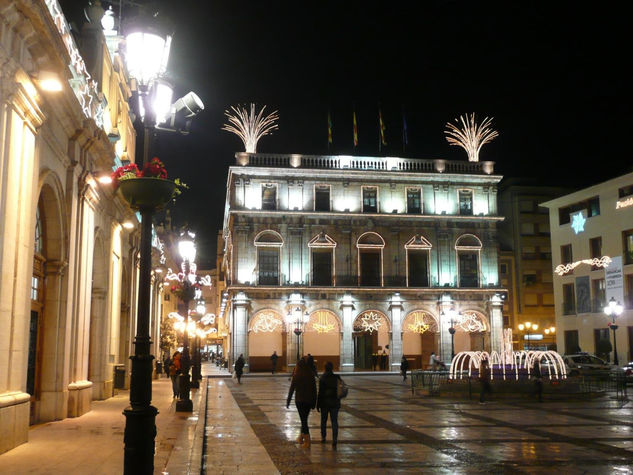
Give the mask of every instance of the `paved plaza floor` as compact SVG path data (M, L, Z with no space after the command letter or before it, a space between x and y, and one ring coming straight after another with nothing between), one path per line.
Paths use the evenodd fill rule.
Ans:
M309 422L313 443L311 449L301 449L295 442L301 425L293 402L288 410L285 403L289 384L288 375L245 375L241 385L227 376L227 371L206 365L200 389L192 392L194 412L177 414L168 379L158 379L153 384L153 404L158 408L155 465L154 474L206 474L345 473L374 474L409 473L543 473L566 474L633 474L633 403L604 397L587 401L547 401L540 403L526 399L513 401L492 400L484 405L471 401L411 394L410 386L395 374L342 375L351 388L339 414L339 440L336 452L331 447L331 431L328 426L327 444L320 444L320 414L312 411ZM0 455L0 474L121 474L123 466L123 432L125 420L121 412L128 403L128 391L122 391L118 396L93 403L92 410L80 417L33 426L29 432L29 442Z
M344 400L339 416L339 442L336 452L331 447L331 432L328 427L328 443L320 444L319 414L313 411L309 421L313 443L311 449L300 449L294 441L299 433L299 418L293 404L286 410L285 403L289 382L287 377L246 377L240 386L233 381L210 380L209 398L229 393L266 453L250 453L252 443L236 441L239 449L231 453L213 454L218 439L225 437L223 428L207 424L207 472L230 473L229 465L247 473L324 473L565 473L609 474L633 472L633 404L604 398L578 402L494 401L481 405L476 401L445 400L440 397L412 396L410 389L397 375L359 376L343 375L350 388L349 396Z

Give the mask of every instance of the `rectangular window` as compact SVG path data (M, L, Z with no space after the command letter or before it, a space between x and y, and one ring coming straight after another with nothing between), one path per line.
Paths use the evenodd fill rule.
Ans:
M603 353L599 350L604 344L599 342L607 340L610 346L610 337L608 328L599 328L594 330L594 346L596 355L601 358L608 362L610 358L610 353Z
M458 251L459 269L459 287L474 288L479 286L478 271L478 256L476 252Z
M459 190L458 194L459 198L459 215L473 215L473 195L472 190Z
M508 273L508 268L507 264L500 264L500 274L503 275L507 275Z
M260 247L258 250L259 285L279 285L279 250L276 248L267 248Z
M374 213L378 212L377 199L377 187L362 187L363 211L365 213Z
M563 284L563 315L571 315L575 314L575 295L574 286L573 282L568 284Z
M625 286L626 292L625 299L627 303L626 307L629 308L633 308L633 274L629 274L625 276Z
M555 305L555 301L554 296L553 294L545 293L547 294L543 294L543 305L546 306L553 306Z
M421 214L422 212L421 190L418 188L407 188L407 214Z
M329 248L325 250L313 250L312 255L312 285L319 286L332 286L332 252Z
M262 184L262 203L261 210L277 210L276 193L277 189L276 185L272 184Z
M33 276L32 278L31 295L31 300L36 301L40 300L39 299L39 281L38 277Z
M562 225L570 223L571 219L570 218L570 207L562 207L564 208L559 208L559 225Z
M633 195L633 185L629 185L618 189L618 197L621 198L627 197Z
M536 248L532 246L523 246L521 250L523 260L524 259L533 259L537 258Z
M381 286L380 271L380 252L364 251L360 253L360 286Z
M572 354L576 353L580 351L578 335L578 330L566 330L564 333L564 339L565 343L564 354Z
M606 293L605 286L605 279L594 279L591 281L592 303L592 312L597 313L602 313L605 305L606 305L606 301L605 297Z
M408 265L409 287L429 287L428 270L428 251L424 251L416 250L418 251L409 250L408 255Z
M600 258L602 255L602 240L600 236L595 238L591 238L589 241L590 252L590 256L592 259L596 258ZM598 270L602 268L596 266L592 266L592 270Z
M538 230L539 234L549 235L550 233L550 227L549 223L539 223L538 226Z
M624 263L628 265L629 264L633 264L633 230L628 230L622 232L623 240L623 253Z
M533 285L537 283L537 275L536 271L524 271L523 274L523 283L526 287L527 286Z
M330 203L330 186L326 185L315 185L315 193L314 210L317 211L328 212L331 210Z
M521 235L533 235L534 233L534 224L532 223L522 223L521 226Z
M572 263L573 256L572 255L572 246L571 244L567 244L560 247L561 251L561 264L567 264Z
M600 206L599 197L593 197L588 200L587 214L589 216L587 217L591 217L600 215Z

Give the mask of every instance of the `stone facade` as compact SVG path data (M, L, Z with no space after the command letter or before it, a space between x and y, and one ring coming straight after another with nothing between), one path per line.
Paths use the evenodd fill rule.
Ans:
M491 162L476 163L372 157L236 154L237 164L229 169L224 231L223 275L226 283L225 311L231 330L231 356L245 355L252 371L267 369L271 352L276 351L285 365L293 366L297 355L311 353L321 367L329 358L342 370L365 369L373 367L373 354L388 353L390 369L398 367L403 353L414 367L426 367L431 350L439 353L445 362L451 360L451 314L456 331L454 339L455 351L496 347L502 324L498 262L497 223L502 220L497 211L496 187L501 177L494 174ZM286 322L305 318L300 338L293 335L296 325Z

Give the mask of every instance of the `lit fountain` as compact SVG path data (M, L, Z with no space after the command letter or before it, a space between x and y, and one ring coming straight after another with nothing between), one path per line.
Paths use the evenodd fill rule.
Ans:
M512 378L519 379L519 370L522 368L527 370L528 378L535 363L538 363L543 375L542 366L547 366L549 379L566 379L565 363L558 353L550 350L546 351L513 351L512 344L512 329L504 329L503 334L503 350L499 353L494 350L490 353L483 351L466 351L458 353L452 360L449 372L450 379L460 379L466 374L471 377L473 368L479 371L481 360L488 360L491 368L500 368L503 379ZM491 371L491 379L494 379L495 371Z

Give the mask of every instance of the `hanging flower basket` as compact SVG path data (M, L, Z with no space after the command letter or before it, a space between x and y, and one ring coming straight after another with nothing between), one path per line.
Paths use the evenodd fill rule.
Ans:
M173 198L176 193L178 188L178 184L170 180L166 180L161 178L147 177L142 177L138 178L129 178L120 181L119 188L124 198L133 209L159 209L163 207Z

